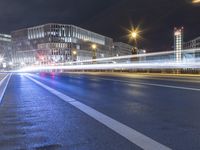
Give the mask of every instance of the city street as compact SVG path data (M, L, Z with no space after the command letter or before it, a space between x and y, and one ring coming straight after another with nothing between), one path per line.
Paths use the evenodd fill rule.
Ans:
M0 150L200 150L200 27L200 0L116 0L56 0L32 0L26 1L22 0L16 1L0 0L0 16L1 20L0 27Z
M53 73L23 74L12 74L3 98L0 105L0 149L7 150L23 149L60 150L121 150L137 150L144 149L155 150L160 149L191 150L200 150L200 120L199 116L200 112L200 77L185 77L161 75L145 75L141 74L126 76L116 76L99 74L57 74Z

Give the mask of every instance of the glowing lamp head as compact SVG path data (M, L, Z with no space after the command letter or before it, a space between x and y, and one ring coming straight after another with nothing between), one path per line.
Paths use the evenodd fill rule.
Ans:
M92 46L91 46L94 51L97 47L97 45L96 44L92 44Z
M138 35L139 34L135 31L134 30L131 34L132 38L136 39Z
M73 55L77 55L77 51L73 51Z

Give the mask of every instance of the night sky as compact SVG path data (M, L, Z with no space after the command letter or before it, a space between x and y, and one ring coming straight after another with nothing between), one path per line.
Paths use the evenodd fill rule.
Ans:
M13 30L51 22L59 23L74 24L107 36L111 37L116 41L130 42L126 36L128 34L126 29L130 29L132 25L139 26L142 31L142 39L140 39L139 46L147 49L150 51L160 51L169 50L173 44L173 28L176 26L184 26L185 30L185 41L192 39L200 35L200 6L191 4L189 0L0 0L0 33L9 33Z

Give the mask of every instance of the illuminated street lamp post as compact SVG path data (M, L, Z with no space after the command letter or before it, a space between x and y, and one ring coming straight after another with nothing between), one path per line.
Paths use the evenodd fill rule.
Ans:
M73 61L76 61L77 59L77 52L78 51L74 50L72 52Z
M133 29L131 32L131 37L134 41L134 45L133 46L137 48L137 39L139 35L139 31L137 29Z
M91 49L92 47L92 59L96 59L97 58L96 54L97 50L97 45L96 44L92 44Z
M140 34L140 30L137 28L132 28L134 29L130 30L130 36L129 34L130 38L130 39L134 40L134 46L133 44L132 54L134 55L138 53L137 42L138 38L140 37L139 32Z
M137 55L138 54L137 41L138 37L139 39L139 34L140 32L138 28L132 28L132 30L130 30L130 36L129 34L130 40L131 38L134 42L133 48L132 51L132 55ZM130 60L134 61L138 61L138 58L133 58Z

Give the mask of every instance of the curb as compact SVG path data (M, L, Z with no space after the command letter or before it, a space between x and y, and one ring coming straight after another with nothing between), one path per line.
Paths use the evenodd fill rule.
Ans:
M2 89L0 92L0 105L2 101L4 95L9 82L12 75L13 74L9 74L5 76L0 82L0 89ZM4 85L4 83L5 83L5 84Z

